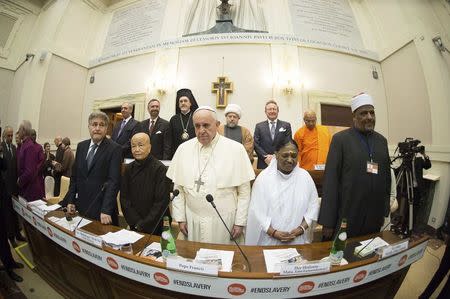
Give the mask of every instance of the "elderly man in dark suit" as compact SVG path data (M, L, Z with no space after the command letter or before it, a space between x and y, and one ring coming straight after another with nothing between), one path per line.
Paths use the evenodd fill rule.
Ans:
M78 144L76 154L75 162L73 166L70 181L69 189L63 201L63 205L67 205L68 211L73 212L77 209L82 216L101 221L102 224L118 224L117 211L117 204L116 197L120 187L121 147L113 141L106 138L106 134L109 120L106 114L102 112L92 112L89 117L89 130L91 138Z
M5 221L4 217L0 217L0 259L3 265L0 270L6 270L9 277L13 280L17 282L23 281L23 279L13 271L14 269L23 268L23 265L14 261L11 252L7 239L7 230ZM5 202L10 199L7 194L4 181L3 176L0 176L0 212L2 215L5 208ZM4 156L3 147L0 147L0 169L2 172L6 170L7 166L5 162ZM2 285L0 281L0 288Z
M279 108L277 104L274 100L269 100L265 106L265 113L267 117L267 120L261 122L256 125L254 135L254 147L258 156L257 167L259 169L264 169L269 165L278 144L285 144L288 140L292 139L292 132L290 123L278 119Z
M6 126L3 132L2 137L3 140L1 144L6 170L1 172L5 183L5 187L6 195L4 205L1 216L5 218L6 226L10 242L13 247L17 247L16 240L21 241L27 241L20 233L20 227L17 216L12 207L11 196L18 196L17 177L17 159L16 148L14 144L12 144L13 134L13 130L11 126Z
M122 146L122 158L132 158L130 140L133 135L138 132L139 126L139 122L135 120L132 116L133 109L133 105L126 102L121 105L121 112L123 120L114 127L112 134L111 139L117 143Z
M150 154L159 160L171 160L171 136L170 125L168 121L159 117L160 108L160 104L159 100L155 99L151 99L147 107L150 117L150 118L145 120L140 123L140 130L138 131L145 133L150 136L151 152Z

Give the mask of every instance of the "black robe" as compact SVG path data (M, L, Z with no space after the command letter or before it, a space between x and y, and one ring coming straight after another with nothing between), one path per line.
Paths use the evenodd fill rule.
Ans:
M384 218L389 212L391 178L390 173L390 161L386 139L381 134L374 132L367 135L362 135L354 127L334 134L330 147L325 168L323 187L323 193L318 221L322 226L334 228L336 232L343 217L347 217L347 233L349 237L359 236L378 232L383 224ZM372 148L374 163L378 163L378 174L367 173L367 161L370 161L369 148ZM368 141L369 146L364 140Z
M170 121L170 125L172 137L172 151L171 156L173 156L179 145L188 140L182 140L181 136L183 132L183 127L180 120L180 114L182 117L183 122L185 129L189 119L189 124L187 127L187 131L189 135L189 139L191 139L195 137L195 131L193 123L193 119L189 116L194 112L190 112L185 115L181 113L175 115L171 117Z
M120 194L120 200L123 213L126 220L132 229L136 225L141 227L143 232L151 233L164 210L168 204L169 200L169 191L170 181L166 177L166 167L150 154L144 161L134 161L127 165L123 176ZM161 235L162 228L160 222L154 234Z

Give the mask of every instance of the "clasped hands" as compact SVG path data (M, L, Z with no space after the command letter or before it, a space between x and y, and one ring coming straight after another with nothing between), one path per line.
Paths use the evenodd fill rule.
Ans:
M289 232L282 231L276 230L271 227L267 230L268 235L282 242L289 242L293 240L297 237L305 233L301 226L298 227Z

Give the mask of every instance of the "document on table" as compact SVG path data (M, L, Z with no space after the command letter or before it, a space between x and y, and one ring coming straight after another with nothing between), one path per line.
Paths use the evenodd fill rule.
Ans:
M92 222L91 220L86 219L79 216L75 216L71 221L69 221L64 217L62 218L50 217L49 220L70 231L74 231L77 227L80 228ZM56 218L57 220L54 219Z
M102 236L103 241L111 245L118 245L133 244L144 236L133 231L125 230L127 229L123 229L114 233L110 232Z
M295 248L290 248L286 249L263 250L267 273L279 273L281 269L281 266L287 264L300 263L302 260L301 256Z
M234 251L217 250L201 248L197 253L194 260L196 263L207 264L211 264L218 265L220 271L228 272L232 272L232 263L234 255Z

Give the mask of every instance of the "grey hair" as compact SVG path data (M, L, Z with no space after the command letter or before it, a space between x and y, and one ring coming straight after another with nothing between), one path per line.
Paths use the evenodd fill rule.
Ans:
M8 130L12 130L14 134L13 128L11 126L7 125L4 129L2 133L2 137L4 141L6 138L6 133Z
M23 120L20 126L22 127L24 136L31 136L32 132L32 125L30 121L28 120Z
M133 104L132 104L128 102L124 102L122 105L122 107L125 103L127 105L130 110L130 112L132 112L134 107Z
M105 112L99 111L93 111L89 116L88 120L88 124L90 124L93 119L98 118L102 119L105 123L106 126L110 125L109 124L109 119Z

